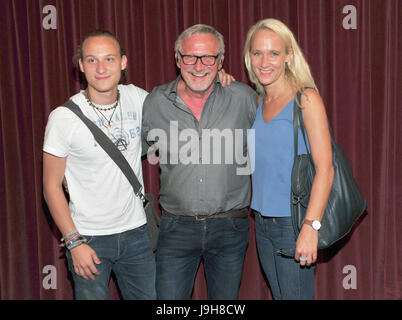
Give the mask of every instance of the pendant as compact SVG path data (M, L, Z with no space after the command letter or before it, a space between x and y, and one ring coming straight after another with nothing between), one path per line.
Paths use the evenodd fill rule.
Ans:
M127 150L127 147L128 145L125 139L121 138L120 138L113 144L115 144L117 148L121 151Z
M109 130L113 128L114 126L114 125L113 121L111 121L107 123L104 123L104 126Z
M107 130L110 136L111 134L113 137L112 128L114 127L114 123L113 122L109 122L109 123L104 122L104 126Z

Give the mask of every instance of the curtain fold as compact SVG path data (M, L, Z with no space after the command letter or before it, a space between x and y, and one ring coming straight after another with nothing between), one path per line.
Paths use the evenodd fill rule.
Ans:
M73 299L73 293L63 252L59 245L60 235L50 216L42 194L42 147L44 131L49 113L83 87L82 78L72 65L72 55L85 34L96 28L108 29L117 35L128 57L126 83L132 83L148 91L161 84L174 80L177 74L174 58L174 40L186 28L197 23L211 24L224 35L226 48L224 68L238 80L249 84L243 60L243 47L247 31L257 21L264 18L278 18L290 26L303 50L324 101L335 139L342 147L368 204L367 212L346 238L326 252L320 252L316 273L316 299L402 299L402 282L401 221L398 209L402 207L400 184L402 177L402 138L401 82L401 8L398 0L338 0L334 1L316 0L118 0L49 0L45 1L3 0L0 12L0 114L1 150L0 173L0 299ZM239 295L239 299L272 299L258 260L254 231L254 218L250 217L250 238ZM144 161L144 182L147 190L157 195L159 191L159 168ZM206 281L202 264L196 278L193 299L206 299ZM42 23L50 13L43 10L49 4L56 12L56 29L46 29ZM344 7L355 9L356 29L345 29L344 20L354 15ZM111 299L120 299L115 283L110 282ZM55 282L49 277L56 271Z

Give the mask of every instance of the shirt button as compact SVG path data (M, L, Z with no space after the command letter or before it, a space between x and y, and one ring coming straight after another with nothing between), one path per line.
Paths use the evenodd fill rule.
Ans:
M203 180L201 177L199 180L202 184Z

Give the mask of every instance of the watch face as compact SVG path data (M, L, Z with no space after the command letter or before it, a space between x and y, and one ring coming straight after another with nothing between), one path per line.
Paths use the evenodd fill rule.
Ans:
M318 221L316 220L312 222L312 226L315 230L319 230L321 226L321 223Z

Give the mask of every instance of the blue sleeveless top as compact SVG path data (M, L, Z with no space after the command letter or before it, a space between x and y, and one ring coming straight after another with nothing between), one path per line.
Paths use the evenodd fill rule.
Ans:
M258 107L255 120L252 129L254 129L254 140L252 134L249 134L248 139L252 172L252 198L251 207L265 216L276 217L285 217L291 215L290 210L291 172L293 165L294 157L293 118L292 116L293 112L294 98L282 109L282 111L268 122L264 122L262 115L262 110L263 98ZM307 153L300 127L299 126L298 153L300 154Z

